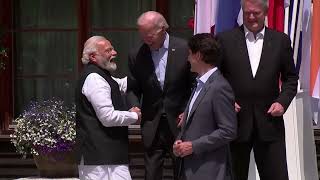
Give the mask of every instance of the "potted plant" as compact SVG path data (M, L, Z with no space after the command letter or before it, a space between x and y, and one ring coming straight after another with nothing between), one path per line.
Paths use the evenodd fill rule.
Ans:
M16 127L11 137L12 142L16 148L17 152L21 154L25 157L28 153L33 155L37 166L40 172L40 176L47 177L67 177L76 175L77 166L76 165L74 155L72 152L75 142L76 137L75 120L75 104L70 108L66 106L62 100L54 99L39 101L32 101L28 107L19 117L14 120Z

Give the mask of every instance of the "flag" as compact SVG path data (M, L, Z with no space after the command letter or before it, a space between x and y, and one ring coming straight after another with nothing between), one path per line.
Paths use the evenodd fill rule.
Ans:
M237 20L239 15L240 7L240 0L195 0L195 19L194 34L201 33L209 32L216 33L228 30L238 26Z
M284 0L284 7L286 8L290 6L290 0Z
M311 50L311 54L310 73L310 90L312 97L319 98L320 98L320 0L313 0L313 10L312 25L312 29Z
M277 30L277 31L284 32L284 10L285 6L284 4L284 0L269 0L268 20L268 26L269 28ZM286 5L288 5L287 2Z
M218 11L216 19L216 27L215 32L217 33L229 30L233 28L238 26L238 22L237 22L239 14L241 7L240 0L219 0L218 7L217 11Z
M303 0L298 0L296 4L297 4L296 8L297 12L295 16L296 16L295 27L296 28L291 30L294 30L294 35L292 41L293 47L292 45L294 52L294 61L296 65L296 69L299 70L301 63L301 57L300 55L299 57L299 51L301 51L302 45L302 41L303 37L301 37L302 35L302 26L303 8ZM301 52L300 54L301 56Z
M290 8L290 0L285 0L284 3L284 11L285 15L284 20L284 33L289 34L288 28L289 24L289 16L290 10L289 12Z
M311 49L311 21L312 17L311 10L311 0L304 0L303 5L302 25L302 49L301 64L299 70L299 75L300 89L305 90L309 90L310 86L310 69Z
M207 33L214 32L214 27L216 19L217 11L218 0L195 0L195 11L194 34L201 33Z

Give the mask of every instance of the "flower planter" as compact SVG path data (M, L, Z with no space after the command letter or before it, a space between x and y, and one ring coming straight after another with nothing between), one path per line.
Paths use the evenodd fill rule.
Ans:
M71 152L65 152L53 153L38 155L34 155L34 159L37 167L39 171L41 177L57 178L68 177L78 177L78 172L77 165L74 154L71 150Z

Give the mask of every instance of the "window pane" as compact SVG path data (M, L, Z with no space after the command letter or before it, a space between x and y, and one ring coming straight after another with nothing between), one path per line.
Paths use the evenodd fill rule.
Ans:
M193 17L194 7L194 1L179 0L176 0L172 1L168 1L171 3L169 4L170 10L170 26L175 28L180 27L187 27L187 22L189 19L189 18Z
M183 0L172 0L174 1L169 1L170 13L169 12L170 16L170 26L171 34L187 39L193 35L193 30L189 28L188 28L187 24L189 19L193 17L194 7L194 2L193 0L189 1ZM179 30L175 29L179 27Z
M31 100L39 100L48 99L54 97L58 98L64 101L68 104L74 102L75 80L57 79L35 78L30 79L17 79L15 86L15 100L15 117L22 113Z
M135 47L139 44L140 40L139 35L136 31L128 31L124 32L92 32L92 35L100 35L105 37L111 41L111 43L117 52L118 54L116 59L117 67L118 67L116 73L115 71L116 76L121 77L123 77L127 75L128 69L128 64L127 66L128 58L128 54L131 49L131 48Z
M136 26L136 20L141 13L151 9L154 0L92 0L91 8L92 16L92 24L93 28L135 28Z
M174 36L184 38L182 39L188 40L193 34L193 30L189 29L184 29L186 30L172 30L170 34Z
M20 75L23 74L59 74L72 73L76 72L77 62L77 45L78 41L76 32L23 32L19 33L16 33L16 74Z
M17 28L77 28L77 0L17 0L14 2L15 12L15 23Z

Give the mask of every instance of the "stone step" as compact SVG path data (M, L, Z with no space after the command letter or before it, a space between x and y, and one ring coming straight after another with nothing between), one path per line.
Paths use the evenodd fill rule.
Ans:
M33 177L38 176L38 171L36 166L31 155L27 156L27 159L22 159L22 156L15 152L14 146L10 143L10 138L7 136L1 136L0 139L0 180L7 180L20 178L25 177ZM144 159L143 152L143 146L141 143L141 136L136 132L131 132L132 136L130 139L130 151L129 158L130 162L129 166L131 175L133 180L144 180L145 167L143 157ZM164 163L163 180L173 180L172 173L172 164L171 159L167 158ZM320 165L320 130L314 132L315 137L315 141L317 153L317 161ZM320 170L320 166L318 166L319 171Z
M16 168L16 167L14 168L0 168L0 178L18 178L23 177L38 176L38 171L36 167L34 168L24 168L26 167L20 168Z
M27 177L38 176L38 171L32 156L27 156L27 158L25 159L21 158L21 155L14 153L10 152L12 153L0 153L0 178L18 178ZM130 153L129 156L130 161L130 165L129 166L131 175L133 179L134 180L144 179L145 169L143 157L143 153ZM163 178L164 180L173 178L172 175L173 174L172 169L172 164L171 159L167 158L164 163L164 167Z
M34 160L29 158L27 159L8 158L0 158L0 168L18 167L24 167L28 168L29 167L33 168L36 167L35 164Z

